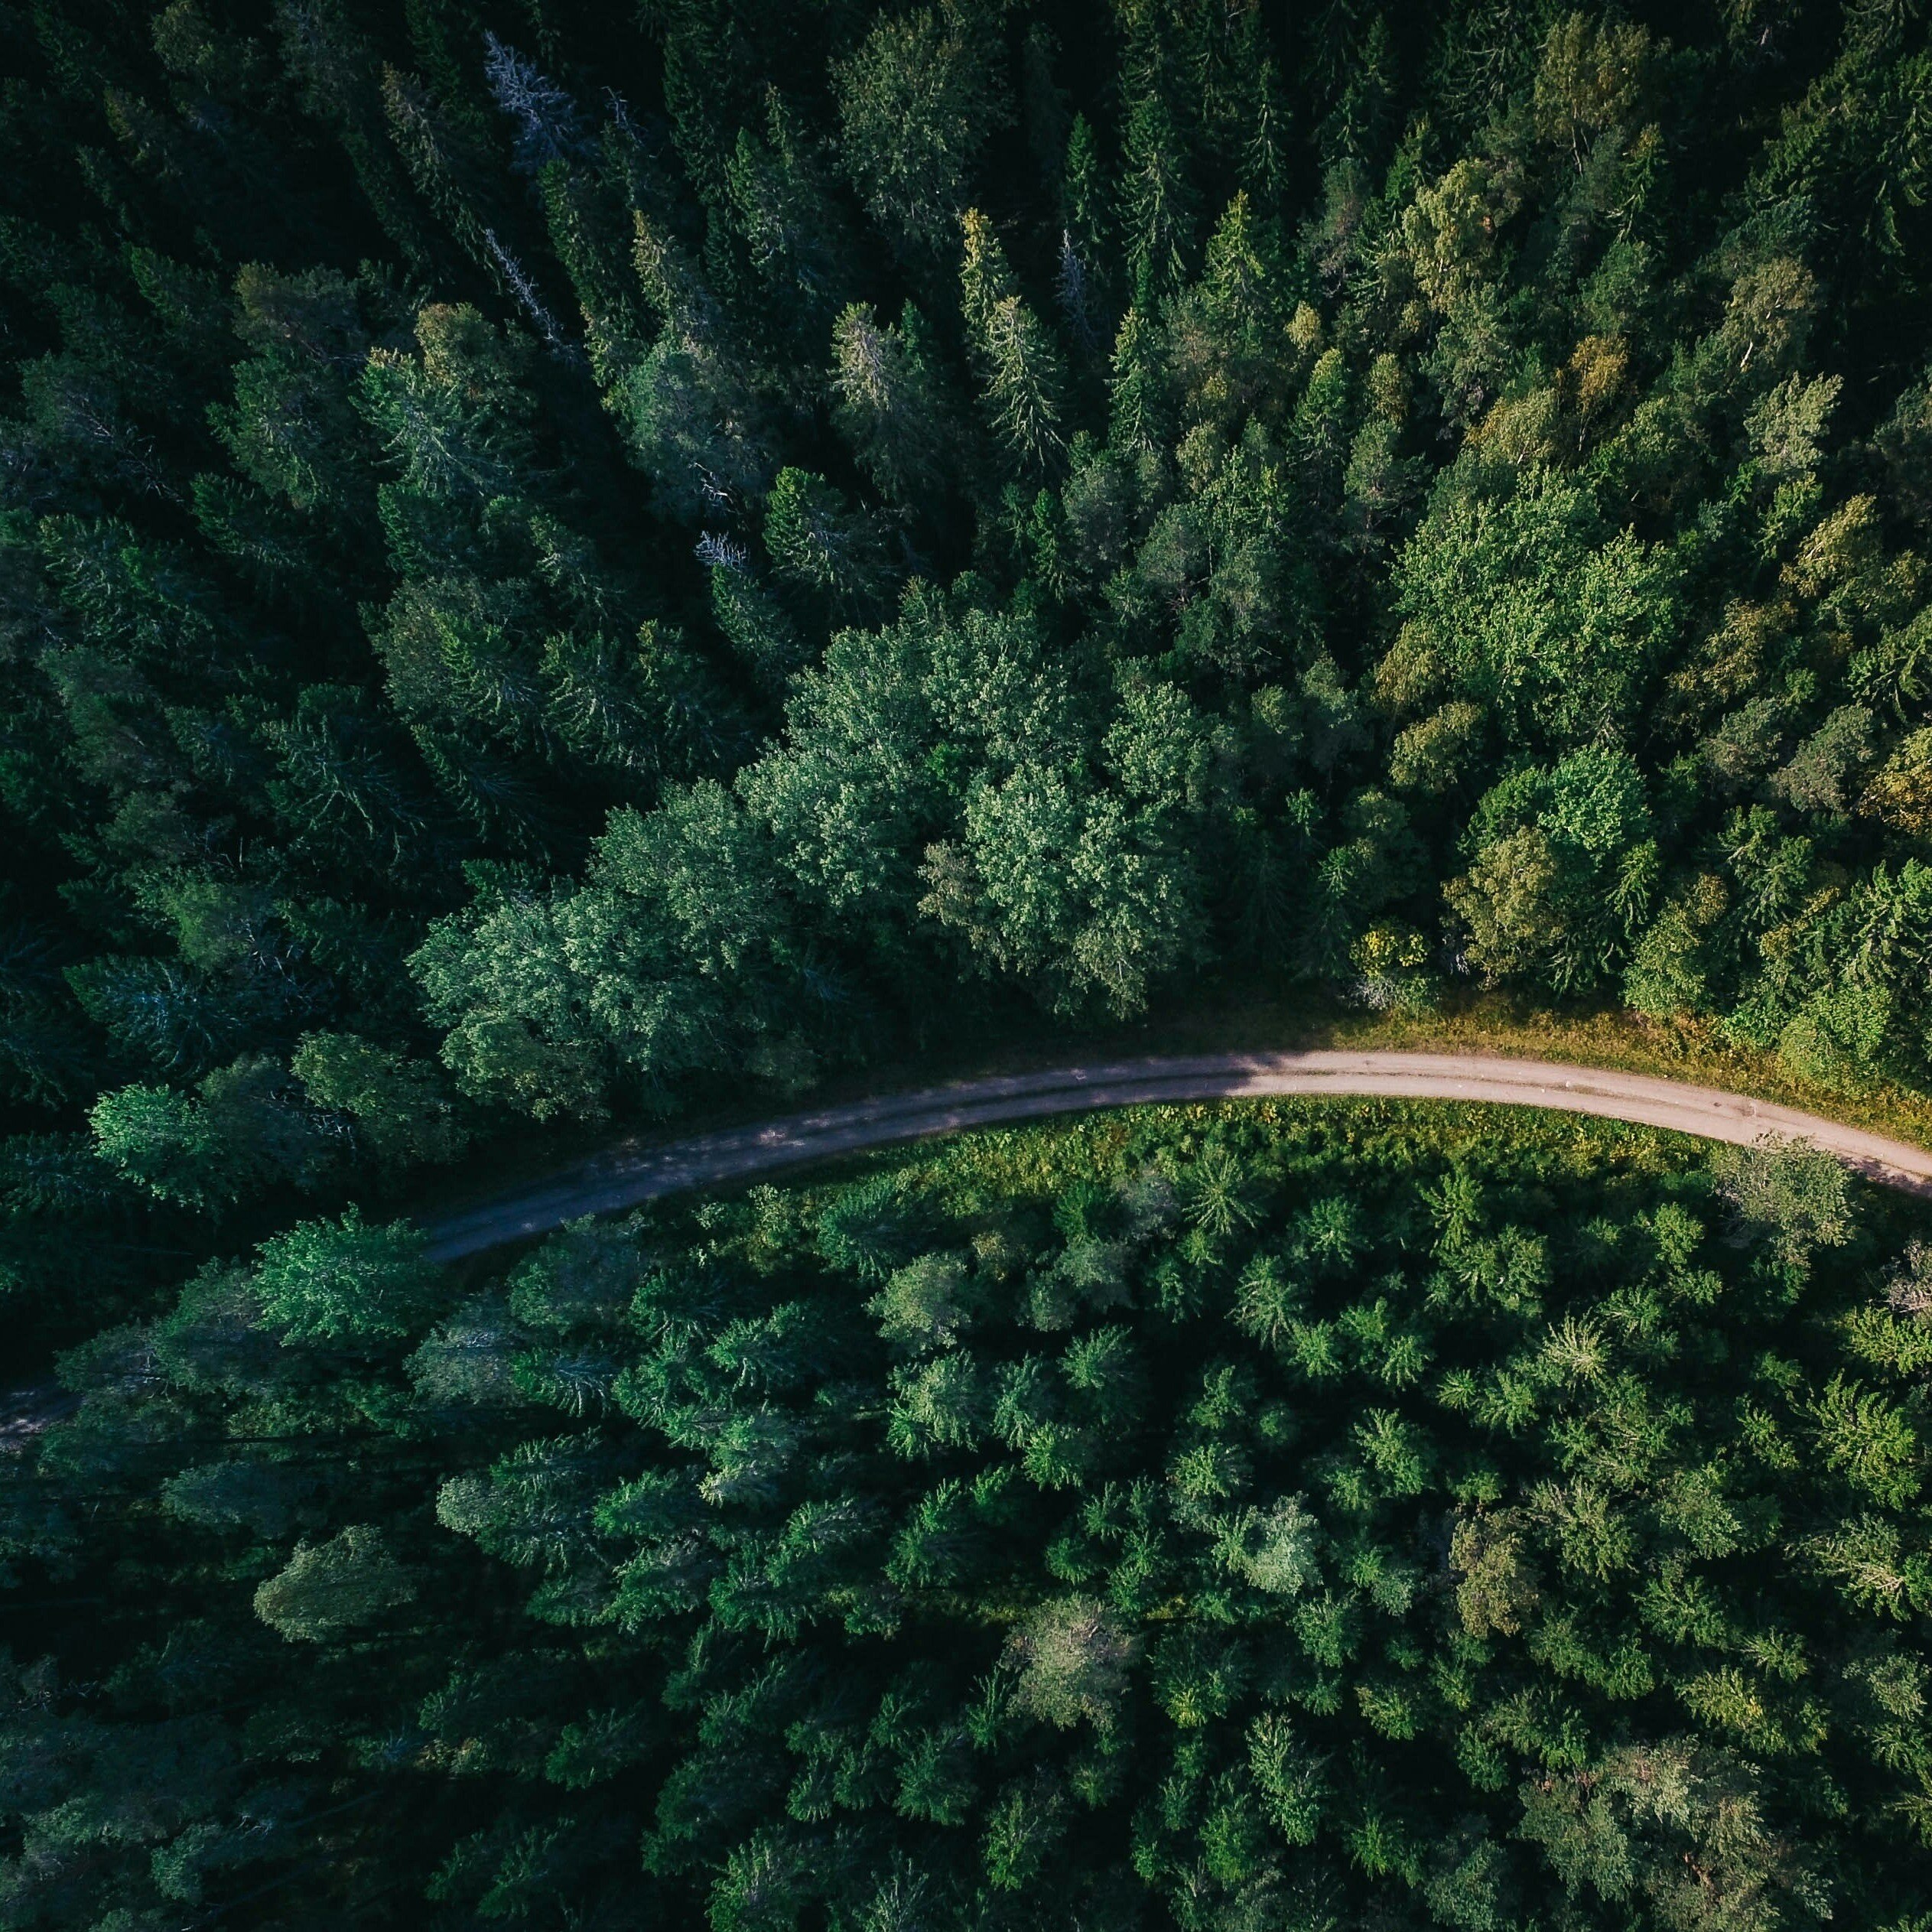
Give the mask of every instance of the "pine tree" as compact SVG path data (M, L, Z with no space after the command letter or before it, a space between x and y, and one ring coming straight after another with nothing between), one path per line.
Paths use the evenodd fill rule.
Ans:
M1168 107L1158 93L1150 92L1135 102L1127 118L1123 141L1121 203L1123 228L1135 304L1151 308L1179 288L1188 273L1195 216L1195 196L1189 182L1180 140Z
M984 401L990 428L1025 469L1037 474L1056 464L1065 445L1060 433L1065 373L1055 344L1023 299L1004 252L984 214L970 210L964 218L964 248L961 271L961 307L984 385Z
M748 255L769 301L801 360L815 362L822 353L825 330L857 279L851 238L844 213L829 191L801 128L776 88L767 95L766 134L763 141L741 129L736 150L727 168L727 181Z
M1884 1112L1932 1083L1923 566L1932 464L1923 348L1924 54L1906 14L1625 20L1333 5L1294 25L1254 5L805 8L665 0L635 24L548 6L485 26L456 0L131 11L43 0L12 38L0 205L0 789L12 860L0 922L0 1330L15 1368L0 1465L8 1914L47 1927L627 1915L642 1843L662 1915L835 1924L997 1917L1214 1926L1400 1917L1914 1925L1924 1879L1922 1312L1890 1212L1791 1154L1718 1162L1513 1120L1122 1117L888 1163L854 1187L717 1197L444 1282L371 1204L424 1201L434 1162L531 1160L529 1127L794 1103L817 1080L1011 1024L1166 1016L1215 972L1314 982L1390 1026L1465 976L1723 1037L1743 1065ZM1042 1678L1049 1611L1098 1604L1125 1649L1088 1699Z
M645 346L648 332L631 289L625 231L620 210L603 185L561 156L545 166L539 177L551 244L577 298L594 376L601 386L609 387Z
M881 19L834 73L845 163L872 218L914 259L938 258L947 249L971 170L985 142L1011 112L987 19L976 6L921 8L903 18Z
M352 1526L321 1546L298 1545L287 1567L258 1587L254 1597L257 1614L278 1634L292 1641L320 1642L375 1622L412 1600L416 1588L385 1547L381 1531L375 1526Z
M883 562L874 535L823 478L789 467L776 478L766 509L763 541L779 577L829 599L836 608L847 612L877 603L881 585Z
M955 460L948 447L952 412L918 346L913 311L898 327L880 326L870 309L854 304L839 316L833 333L834 421L853 452L886 498L911 507L943 487Z
M1044 472L1056 467L1065 446L1059 430L1063 408L1064 370L1052 338L1016 294L1007 296L992 308L980 333L981 350L987 363L986 401L990 423L996 435L1033 473Z
M1112 404L1110 439L1113 447L1130 454L1151 453L1165 447L1164 375L1156 355L1151 330L1137 307L1130 307L1123 317L1114 346L1112 360Z

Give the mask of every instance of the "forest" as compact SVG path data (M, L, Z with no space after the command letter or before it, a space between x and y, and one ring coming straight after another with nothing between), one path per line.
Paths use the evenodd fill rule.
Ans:
M412 1205L552 1146L898 1073L959 1041L1088 1039L1244 988L1399 1017L1488 997L1690 1030L1832 1099L1932 1086L1932 25L1911 0L1709 0L1579 10L1564 0L0 0L0 1927L435 1926L1212 1928L1932 1928L1932 1758L1922 1742L1932 1547L1919 1496L1932 1338L1932 1231L1813 1160L1394 1109L1137 1117L693 1203L454 1271L428 1264Z
M108 1605L62 1654L11 1660L0 1722L0 1795L16 1849L0 1864L0 1922L10 1927L511 1926L872 1932L1319 1932L1435 1927L1476 1932L1926 1932L1932 1895L1932 1565L1925 1477L1932 1267L1923 1205L1859 1194L1829 1156L1795 1149L1701 1152L1647 1130L1366 1102L1162 1110L960 1140L839 1178L577 1227L462 1281L424 1261L421 1234L346 1215L272 1238L247 1261L210 1264L158 1319L100 1335L64 1364L80 1404L11 1491L12 1560L59 1602Z

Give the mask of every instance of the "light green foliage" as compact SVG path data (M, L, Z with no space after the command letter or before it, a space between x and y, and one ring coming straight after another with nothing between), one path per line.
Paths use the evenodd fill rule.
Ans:
M611 404L639 465L652 475L658 498L668 512L694 524L714 500L756 499L767 488L772 466L753 396L741 371L711 343L666 331L641 361L619 379L611 391Z
M1588 987L1623 958L1626 941L1647 912L1658 860L1641 771L1632 758L1619 750L1576 751L1550 770L1522 770L1495 788L1480 802L1467 836L1474 854L1469 870L1445 886L1445 895L1469 932L1469 959L1488 980L1540 978L1561 993Z
M1009 1647L1020 1670L1015 1690L1018 1703L1032 1714L1062 1730L1085 1722L1104 1732L1111 1726L1137 1649L1136 1641L1116 1623L1105 1605L1091 1599L1075 1597L1044 1603L1013 1636Z
M467 1095L541 1120L675 1111L722 1077L794 1093L836 1066L919 1046L942 986L987 1022L1016 991L1061 1021L1156 1012L1200 969L1240 971L1419 1012L1461 980L1704 1019L1825 1086L1932 1079L1918 886L1926 825L1924 385L1861 372L1913 367L1914 174L1878 131L1911 120L1921 80L1904 28L1653 21L1413 9L1297 27L1260 8L1011 11L954 0L817 20L673 5L604 34L559 24L481 44L427 4L379 47L332 12L283 46L180 8L133 41L111 106L71 95L48 156L118 154L168 185L151 206L87 162L128 252L115 268L67 202L7 216L25 484L0 539L21 637L8 797L37 854L0 1085L31 1111L203 1079L324 1033L446 1064ZM600 876L603 847L719 791L738 798L758 838L708 808L710 894L769 912L723 956L661 927L655 886ZM189 164L205 87L278 159L333 151L256 205ZM1645 803L1599 838L1517 788L1582 783L1576 757L1627 759ZM395 1171L446 1151L441 1132L362 1130L363 1147ZM158 1203L264 1199L278 1184L183 1178Z
M437 1288L435 1271L423 1257L424 1237L406 1224L368 1225L353 1207L336 1222L307 1222L262 1244L255 1290L265 1315L296 1339L377 1342L406 1335L432 1303Z
M1124 135L1121 226L1137 298L1143 288L1155 298L1174 291L1186 272L1193 236L1195 197L1187 177L1182 145L1166 102L1157 89L1150 89L1134 103L1127 118Z
M875 539L823 479L795 468L786 468L775 479L766 509L763 536L767 552L780 576L829 597L841 609L863 607L875 597L881 568Z
M949 1345L970 1320L968 1271L961 1256L931 1252L896 1271L867 1309L878 1317L880 1333L886 1340L918 1347Z
M1606 1903L1642 1898L1665 1924L1698 1928L1818 1922L1830 1914L1825 1890L1791 1844L1766 1830L1760 1810L1759 1778L1729 1751L1683 1738L1613 1750L1602 1762L1525 1788L1524 1835L1543 1846L1571 1896L1592 1893Z
M97 1146L103 1157L161 1196L202 1205L218 1144L211 1124L192 1100L170 1089L135 1085L102 1097L89 1114Z
M380 348L372 351L363 371L361 405L405 490L434 500L466 498L487 500L506 494L531 456L525 421L532 405L517 381L496 331L482 316L468 307L431 307L421 311L415 324L417 354Z
M415 1595L415 1586L385 1546L380 1530L371 1526L351 1526L319 1547L299 1543L285 1568L258 1587L254 1599L256 1614L280 1635L291 1641L323 1643L369 1624L407 1603Z
M1506 1513L1500 1517L1480 1514L1461 1519L1456 1524L1450 1552L1450 1564L1457 1579L1455 1602L1464 1629L1479 1638L1492 1631L1514 1636L1521 1631L1522 1616L1536 1608L1537 1593L1534 1569L1527 1557L1520 1521Z
M1836 1160L1808 1144L1768 1136L1749 1148L1722 1148L1714 1159L1720 1190L1733 1207L1743 1230L1752 1238L1768 1238L1779 1254L1800 1264L1819 1247L1839 1246L1849 1238L1852 1226L1849 1185L1844 1169Z
M944 246L977 156L1010 109L988 14L976 4L950 4L877 21L835 76L846 163L870 213L895 242L913 254L935 252Z
M1514 740L1560 751L1586 743L1627 742L1638 730L1665 648L1677 626L1680 571L1670 557L1608 524L1586 485L1547 470L1534 470L1495 503L1464 491L1445 490L1395 566L1394 584L1401 613L1419 628L1416 649L1427 652L1438 689L1494 708Z
M967 798L959 843L929 847L922 877L930 888L920 910L966 933L974 951L1008 972L1042 983L1055 1009L1076 1012L1098 998L1120 1015L1140 1010L1150 982L1188 957L1198 943L1192 870L1154 813L1130 815L1113 797L1082 802L1069 778L1051 769L1035 775L1019 770L999 785L981 783Z
M379 1163L395 1169L454 1160L470 1138L467 1124L457 1111L434 1068L351 1033L305 1035L291 1062L291 1069L314 1105L347 1114Z
M882 327L868 308L854 303L839 316L833 333L834 421L847 443L887 500L909 506L944 483L956 461L948 402L915 330L918 314L909 305L905 324Z
M753 1012L730 1013L727 990L734 977L762 962L784 912L764 839L731 795L714 782L675 792L651 815L616 814L597 848L587 884L541 902L515 889L433 932L413 963L434 1009L450 1027L442 1054L466 1092L508 1100L538 1115L602 1111L610 1069L629 1075L649 1094L675 1077L718 1064L735 1036L766 1032ZM764 1042L773 1070L783 1068L786 1039Z
M216 1214L278 1183L311 1190L324 1179L341 1153L322 1119L301 1102L285 1069L264 1056L243 1059L204 1078L193 1097L168 1088L137 1084L102 1096L89 1114L96 1147L104 1160L162 1201Z

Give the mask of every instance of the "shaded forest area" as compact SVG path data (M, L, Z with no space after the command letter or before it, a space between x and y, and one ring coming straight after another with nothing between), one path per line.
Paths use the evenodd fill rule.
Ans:
M5 11L0 389L0 801L9 848L0 968L5 1324L25 1358L157 1303L203 1256L384 1188L522 1121L662 1115L727 1081L785 1095L963 1028L1137 1014L1215 974L1316 982L1377 1005L1423 1006L1459 982L1695 1016L1825 1081L1932 1081L1932 775L1923 538L1932 502L1927 291L1932 64L1913 9L1764 2L1593 15L1546 6L759 3L128 5L44 0Z
M1722 1150L1603 1124L1374 1102L1160 1111L966 1139L818 1187L767 1188L560 1234L488 1278L452 1279L406 1228L317 1221L202 1274L170 1312L68 1358L80 1407L1 1489L16 1572L66 1612L50 1655L16 1654L0 1696L0 1925L167 1932L203 1926L655 1928L769 1932L1796 1932L1932 1928L1932 1569L1926 1487L1932 1274L1922 1206L1862 1192L1815 1152Z
M1225 984L1311 984L1386 1011L1478 985L1699 1023L1827 1086L1932 1085L1931 43L1916 8L1763 0L1589 13L1556 5L841 0L0 2L0 1928L691 1927L744 1932L1932 1930L1927 1471L1932 1267L1913 1216L1801 1151L1707 1156L1623 1130L1381 1107L1147 1116L1006 1137L556 1238L495 1273L439 1271L396 1210L431 1171L538 1124L660 1118L724 1091L789 1097L961 1034L1132 1019Z

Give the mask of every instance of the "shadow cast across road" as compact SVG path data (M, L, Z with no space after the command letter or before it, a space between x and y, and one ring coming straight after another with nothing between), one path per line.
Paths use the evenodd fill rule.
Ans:
M668 1194L729 1184L808 1163L912 1140L1068 1114L1129 1106L1287 1096L1376 1097L1517 1105L1609 1118L1739 1145L1770 1138L1807 1140L1876 1183L1932 1197L1932 1152L1795 1109L1657 1077L1503 1056L1394 1052L1311 1051L1218 1054L1125 1061L981 1078L789 1114L761 1124L659 1143L623 1142L530 1186L427 1223L431 1256L450 1261L545 1232L581 1217L620 1211Z

